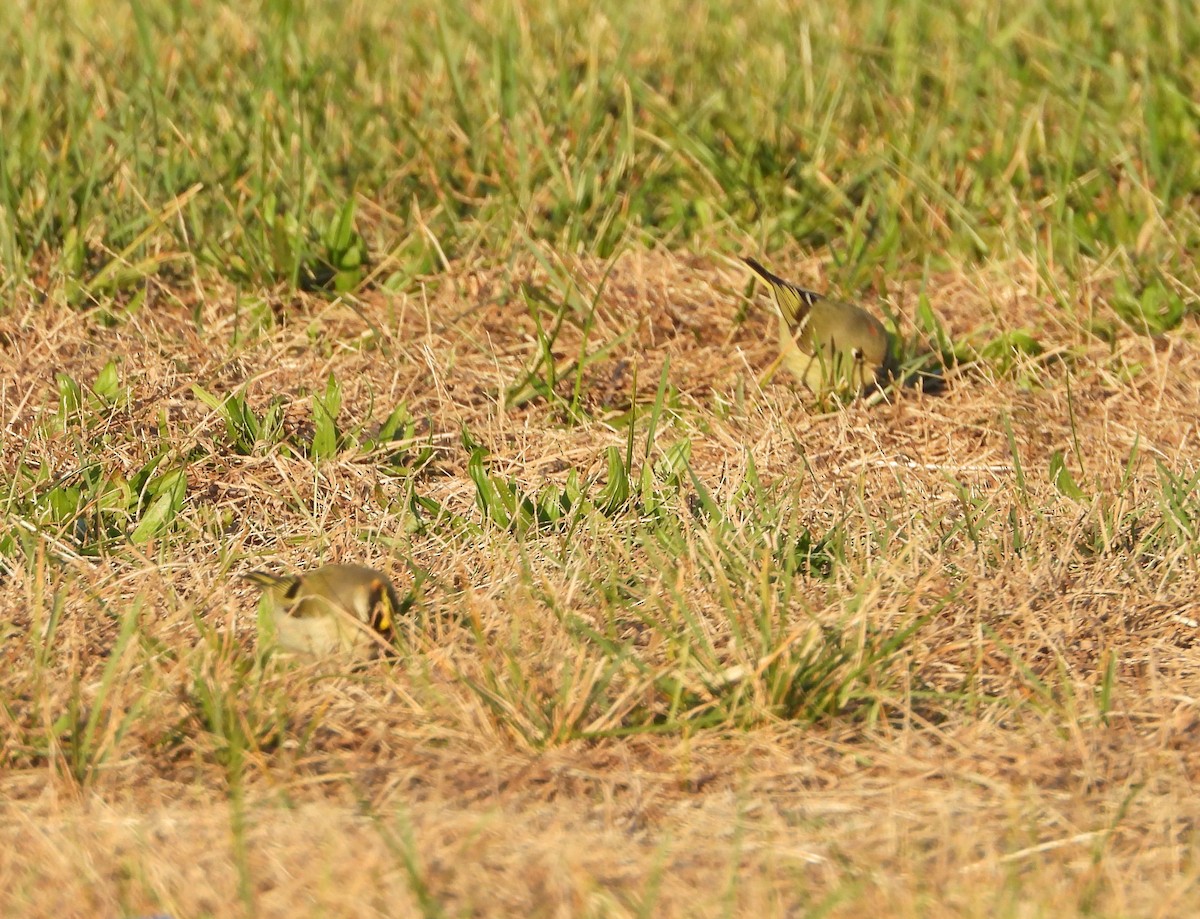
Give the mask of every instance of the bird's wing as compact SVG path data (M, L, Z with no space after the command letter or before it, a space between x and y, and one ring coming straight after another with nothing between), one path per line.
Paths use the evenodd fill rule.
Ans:
M754 259L742 256L742 260L756 273L769 284L781 313L788 325L794 325L805 320L812 305L821 299L821 294L804 289L770 272Z

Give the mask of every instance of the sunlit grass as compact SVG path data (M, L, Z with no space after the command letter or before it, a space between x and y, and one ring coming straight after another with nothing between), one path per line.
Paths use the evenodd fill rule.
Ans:
M1191 745L1200 517L1195 411L1199 151L1200 21L1179 4L1111 9L1092 3L591 4L270 2L246 11L213 3L75 1L0 8L0 365L0 787L0 877L16 879L2 913L96 915L512 914L547 915L1185 915L1195 911ZM406 600L394 659L351 670L330 661L287 660L259 639L253 602L234 575L265 562L299 566L354 560L390 573ZM733 257L763 253L800 283L863 301L903 342L903 383L864 399L796 390L761 373L776 355L767 304Z

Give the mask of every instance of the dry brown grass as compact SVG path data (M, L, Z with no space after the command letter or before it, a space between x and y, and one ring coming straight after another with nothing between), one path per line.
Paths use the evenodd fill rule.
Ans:
M614 607L597 592L601 566L625 567L642 599L676 590L731 665L760 666L735 639L706 558L704 524L684 522L692 559L660 573L599 526L580 529L572 546L486 528L478 539L413 529L401 482L361 455L314 465L270 449L245 457L230 452L219 417L191 395L193 382L222 395L246 384L252 405L287 394L289 431L308 424L308 397L333 372L343 386L346 418L381 417L403 399L440 449L419 490L460 515L479 520L459 429L488 444L495 469L530 486L603 471L604 449L626 437L601 419L567 428L542 401L507 410L499 397L533 356L532 324L513 286L539 274L532 263L501 272L449 274L423 297L366 296L351 308L303 299L276 303L277 323L247 346L229 347L237 319L230 290L164 292L126 322L106 328L87 314L40 302L17 303L1 321L5 481L22 461L63 475L81 462L77 442L47 433L58 372L88 382L114 353L133 399L88 436L91 453L130 475L165 441L188 460L188 502L172 540L80 559L65 532L28 538L0 594L4 665L0 681L0 913L25 916L206 915L698 915L1190 915L1200 911L1195 850L1199 678L1192 648L1200 615L1195 537L1145 538L1167 515L1158 463L1188 481L1200 472L1200 353L1192 326L1159 341L1123 332L1109 348L1060 315L1023 265L933 279L927 293L954 335L1029 327L1055 349L1001 377L986 367L954 377L939 395L903 391L890 406L853 403L821 415L780 377L760 391L753 381L772 359L770 318L759 308L735 322L746 280L739 268L655 252L625 254L603 288L591 341L628 340L587 370L585 404L620 407L651 400L665 360L679 401L659 440L691 439L693 471L721 503L756 469L818 534L841 522L852 541L828 580L800 575L789 613L796 622L890 630L926 617L898 660L881 670L879 719L837 714L808 724L777 717L745 687L753 717L734 724L588 738L658 705L651 682L621 672L611 710L586 711L575 732L538 742L528 712L492 707L469 683L517 666L530 698L544 701L603 660L561 611L602 631ZM344 675L273 660L254 669L254 599L230 574L271 559L296 566L346 559L376 563L406 583L411 567L431 569L400 663ZM109 665L115 675L93 743L95 766L73 767L60 718L76 693L85 718ZM199 715L197 685L220 691L250 738L243 751ZM1062 451L1089 498L1070 500L1048 481L1052 453ZM124 652L111 654L125 610L141 603L138 635ZM679 666L651 637L634 645L659 675ZM57 596L63 613L53 645L37 664L38 645ZM1099 273L1078 312L1105 318ZM818 265L779 265L818 286ZM902 314L911 311L914 290L890 291ZM596 283L604 266L578 263L571 270ZM577 353L570 329L559 341L559 359ZM1100 698L1110 660L1115 665L1111 700ZM573 696L549 717L570 720Z

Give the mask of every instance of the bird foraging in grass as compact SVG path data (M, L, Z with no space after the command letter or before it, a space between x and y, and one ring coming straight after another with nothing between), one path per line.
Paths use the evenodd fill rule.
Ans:
M394 634L395 620L403 607L388 576L370 568L351 564L332 564L295 575L278 575L262 570L253 571L240 576L263 589L279 647L289 652L319 656L345 654L360 660L368 659L389 648Z
M893 337L879 320L855 304L828 298L800 287L773 274L752 258L741 258L771 289L778 314L781 355L766 377L781 363L810 389L817 393L841 389L861 390L869 386L883 384L897 373L897 361Z

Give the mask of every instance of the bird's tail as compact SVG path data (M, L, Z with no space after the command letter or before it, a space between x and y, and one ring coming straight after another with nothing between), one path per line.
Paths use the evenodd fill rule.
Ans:
M770 272L754 259L743 256L742 260L757 274L770 285L779 310L789 326L793 326L805 319L813 304L821 298L820 294L800 287Z
M277 575L265 570L254 570L240 575L241 579L248 581L264 589L285 586L292 580L292 577Z

